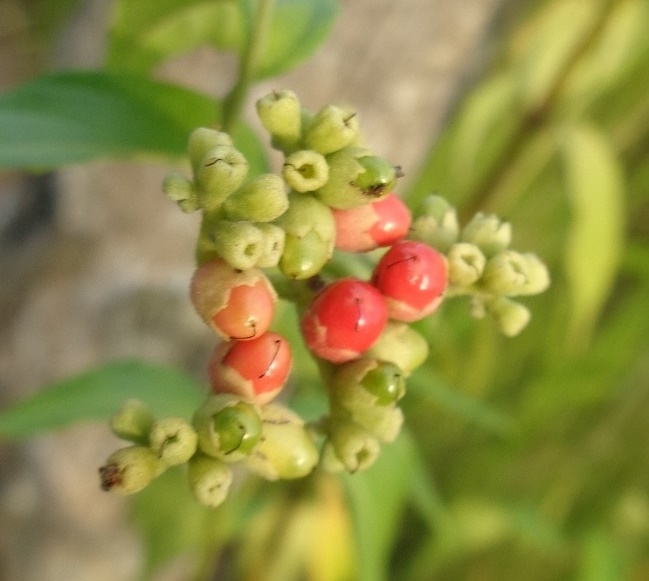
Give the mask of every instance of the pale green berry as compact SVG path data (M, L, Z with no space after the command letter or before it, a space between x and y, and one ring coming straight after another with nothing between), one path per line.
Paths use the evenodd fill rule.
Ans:
M200 206L206 212L216 213L228 196L238 189L244 181L248 173L249 165L243 154L231 146L221 145L207 151L200 163L195 173L195 180Z
M216 258L221 258L235 269L246 270L254 267L262 257L265 247L264 237L261 231L252 222L233 222L222 220L213 221L205 215L197 243L196 258L199 265Z
M512 232L511 225L507 222L500 220L496 215L487 215L478 212L462 230L460 238L461 242L466 242L477 245L487 258L488 258L506 249L511 242Z
M162 186L163 192L172 200L178 203L178 204L184 212L191 212L196 211L199 207L198 195L192 182L185 177L179 174L169 174L164 178Z
M282 169L282 175L289 187L298 192L312 192L323 186L327 181L329 177L329 167L325 157L321 154L311 150L299 150L286 157Z
M505 297L498 297L486 303L487 311L492 315L498 326L500 331L506 336L511 337L518 335L527 325L531 318L531 314L528 308L521 304Z
M99 470L101 489L121 495L129 495L140 491L146 487L150 482L164 471L166 465L158 459L157 453L148 447L134 445L117 450L109 456L105 463Z
M197 172L208 151L220 146L227 146L232 147L233 143L231 137L226 133L215 129L203 127L200 127L192 131L189 138L187 150L194 173Z
M505 250L488 259L481 282L485 289L494 294L508 296L532 295L545 291L549 285L550 280L547 268L536 255L529 253L524 254L511 250Z
M289 479L301 478L308 475L318 463L318 452L310 434L306 428L302 419L295 413L280 404L270 403L262 407L262 436L259 444L246 460L246 465L249 469L268 480Z
M331 424L329 432L329 441L336 456L348 472L353 473L367 469L377 460L380 453L380 445L376 438L369 433L363 428L352 422L342 421Z
M149 434L154 422L154 418L148 406L139 400L128 399L110 419L110 428L115 435L120 438L144 446L149 445Z
M188 479L190 488L197 501L202 505L214 508L222 504L227 497L233 478L233 473L231 467L219 460L199 453L192 457L188 464Z
M430 195L423 200L417 213L417 217L411 225L409 238L423 242L443 253L447 252L454 243L458 240L460 228L456 210L443 197L436 195Z
M193 424L198 434L198 447L203 453L226 462L238 462L249 456L258 444L261 437L262 427L259 409L252 403L230 394L220 394L209 397L194 414Z
M225 217L230 220L240 220L256 222L271 222L283 214L288 208L289 204L285 184L279 176L272 174L261 174L247 183L228 197L223 206Z
M192 457L196 450L198 437L196 432L188 422L182 418L176 417L168 417L157 421L153 425L149 437L151 449L158 454L158 458L166 464L170 466L186 463Z
M256 102L257 113L265 129L270 133L273 146L284 151L293 150L301 138L302 119L301 114L301 107L298 97L292 90L279 90L268 94Z
M358 136L359 126L356 112L348 108L332 105L326 105L312 119L305 131L303 140L306 148L314 150L325 155L338 151L352 144Z
M392 363L401 370L406 378L428 358L429 347L426 339L408 324L390 320L376 342L366 351L365 356Z
M275 224L267 223L257 223L256 225L263 237L263 250L261 255L256 264L257 268L270 268L278 266L280 260L284 251L285 245L285 239L286 235L284 230Z
M471 286L479 280L483 273L486 263L486 258L478 246L474 244L465 242L460 242L452 245L447 254L449 275L449 283L454 286L465 287Z

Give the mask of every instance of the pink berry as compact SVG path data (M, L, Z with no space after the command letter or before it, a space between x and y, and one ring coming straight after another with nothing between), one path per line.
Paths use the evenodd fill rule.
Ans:
M385 297L388 307L390 318L401 321L410 322L418 320L432 313L441 303L447 283L447 264L444 256L431 247L423 243L414 241L401 241L392 246L381 259L375 268L372 279L373 283Z
M336 363L341 363L358 358L364 352L376 341L387 323L388 314L385 300L379 291L370 284L353 278L345 278L332 283L323 289L315 298L301 321L302 332L308 348L320 358Z
M392 193L383 198L372 203L359 206L346 210L333 210L336 227L336 248L350 252L364 252L380 247L391 245L406 235L411 223L411 215L408 208L399 197Z
M269 328L274 312L276 297L273 287L261 271L257 269L242 271L233 268L221 260L212 260L200 266L193 276L191 287L191 299L198 313L208 325L222 337L226 339L249 340L263 335Z
M275 332L268 332L254 339L245 341L230 341L219 344L213 354L209 364L209 375L213 393L232 393L249 400L254 400L260 405L266 404L278 394L286 383L292 363L292 357L289 345L285 338Z

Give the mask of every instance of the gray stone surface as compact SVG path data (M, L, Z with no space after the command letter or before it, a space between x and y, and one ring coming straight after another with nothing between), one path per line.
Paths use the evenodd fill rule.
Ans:
M160 182L170 164L102 161L61 171L56 178L58 201L54 221L15 244L0 247L0 405L33 392L47 384L113 358L134 356L181 366L201 377L213 341L186 300L187 283L191 275L196 217L185 215L160 194ZM503 0L356 0L343 0L340 18L330 39L311 61L285 76L254 88L253 99L271 89L290 87L313 109L334 100L356 105L369 143L408 172L413 172L467 78L479 70L488 49L488 27ZM0 445L0 579L8 581L134 580L141 556L139 542L125 521L125 501L99 492L96 469L117 444L104 426L86 425L17 445ZM57 44L55 59L57 66L91 66L100 61L107 3L103 0L84 1ZM222 95L233 78L233 60L204 49L166 63L159 76ZM0 184L0 228L13 217L23 178L15 184L5 175ZM182 573L169 573L166 578L185 579Z

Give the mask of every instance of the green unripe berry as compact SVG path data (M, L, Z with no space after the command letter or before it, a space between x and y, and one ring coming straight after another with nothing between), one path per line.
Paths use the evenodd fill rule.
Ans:
M269 480L301 478L309 474L318 463L318 453L313 441L302 420L299 416L290 410L278 404L270 403L262 407L262 437L259 444L246 461L246 466L252 471Z
M250 269L257 265L265 250L265 243L263 233L251 222L231 222L223 220L212 221L209 217L204 216L197 244L196 258L199 265L216 258L221 258L235 269L244 270Z
M406 378L427 359L429 350L428 341L408 324L393 321L389 321L379 338L366 353L365 356L392 363L401 370Z
M197 454L191 458L188 464L188 479L191 491L198 502L203 505L214 508L222 504L227 497L232 482L233 476L232 469L227 465L217 459L201 454Z
M312 150L301 150L293 153L286 157L282 170L282 175L287 184L294 190L298 192L312 192L323 186L327 181L329 177L329 167L324 156Z
M477 245L465 242L454 243L449 250L447 255L449 271L449 284L461 287L467 287L477 282L482 275L486 264L486 258L480 249Z
M505 336L510 337L518 335L527 325L531 318L531 314L528 308L521 304L505 297L497 297L492 300L487 302L485 306L496 322L500 330Z
M198 434L198 447L203 453L226 462L237 462L247 457L254 449L261 437L262 427L258 409L255 405L240 398L229 394L221 394L209 397L195 413L193 420L193 424Z
M179 174L169 174L164 178L162 186L163 191L169 198L177 203L183 211L188 213L195 211L200 207L197 193L191 181L185 177Z
M210 128L200 127L191 132L187 149L194 173L197 172L208 151L220 146L234 146L231 137L226 133Z
M231 146L221 145L207 151L200 163L195 173L195 178L200 206L205 212L217 212L220 207L230 194L239 188L247 176L249 165L243 154Z
M336 231L335 221L331 209L313 196L306 194L298 194L294 192L289 192L289 208L275 223L288 233L301 238L311 231L315 231L323 241L331 241L332 249Z
M293 150L301 137L301 108L299 100L295 93L289 90L280 90L271 93L258 100L256 104L257 112L262 124L271 136L273 146L284 151Z
M349 473L353 473L367 469L376 461L380 453L380 446L378 441L363 428L352 422L341 421L333 423L330 427L330 432L328 442L335 456Z
M198 437L196 432L188 422L182 418L174 417L169 417L156 421L151 430L149 438L151 448L165 464L171 466L185 463L192 457L196 450Z
M370 393L376 397L376 401L378 405L383 406L391 404L402 398L405 393L405 381L402 371L394 364L387 362L379 362L376 368L369 370L365 375L361 381L361 385Z
M163 472L166 466L158 458L156 452L147 447L135 445L120 449L111 454L99 471L101 489L121 495L129 495L140 491L146 487L152 480Z
M342 149L352 144L357 138L359 131L359 126L356 111L335 105L327 105L316 114L306 128L303 141L307 149L311 149L326 155Z
M497 295L510 296L530 295L537 294L546 290L550 283L549 274L546 267L537 256L531 253L524 254L511 250L505 250L488 259L481 282L485 289Z
M391 192L395 185L400 174L398 169L383 158L377 156L369 155L358 158L358 161L363 168L363 171L355 179L352 184L364 192L373 201L381 198Z
M149 435L154 422L154 418L148 406L139 400L128 399L121 407L110 419L110 427L113 433L120 438L144 446L148 446L149 442Z
M278 266L280 260L285 248L285 234L284 230L275 224L265 223L257 223L256 226L262 234L264 243L262 253L256 264L257 268L270 268Z
M452 245L458 240L460 229L456 211L443 197L436 195L430 195L423 200L415 219L411 225L409 239L423 242L443 253L447 253Z
M254 178L227 198L223 207L226 218L230 220L245 220L255 222L270 222L282 215L287 209L289 204L286 190L283 180L275 174L263 174Z
M506 249L510 245L512 233L510 224L501 220L496 215L486 215L482 213L477 213L463 229L459 240L477 245L487 258L488 258Z
M332 256L332 246L330 242L322 240L317 232L311 231L301 238L290 234L286 234L283 252L278 265L281 271L286 277L296 280L303 280L312 277L320 271Z

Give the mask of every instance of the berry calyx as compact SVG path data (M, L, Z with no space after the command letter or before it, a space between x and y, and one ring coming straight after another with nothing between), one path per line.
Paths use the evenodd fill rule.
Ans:
M374 270L372 281L385 297L391 319L409 322L416 321L432 313L440 305L447 282L447 263L443 255L424 243L413 241L403 241L395 244L381 259Z
M269 332L249 341L229 341L218 345L213 354L209 364L209 375L213 393L231 393L256 402L260 405L264 405L271 400L280 392L288 377L292 362L291 351L287 340L277 333Z
M301 321L302 332L308 347L318 357L334 363L342 363L358 358L376 341L386 324L388 315L386 303L380 292L370 284L353 278L345 278L332 283L323 289L315 298Z
M392 193L383 198L372 203L345 210L332 210L336 225L336 236L335 247L341 250L351 252L364 252L385 246L389 246L407 235L411 222L411 215L408 208L399 197Z

